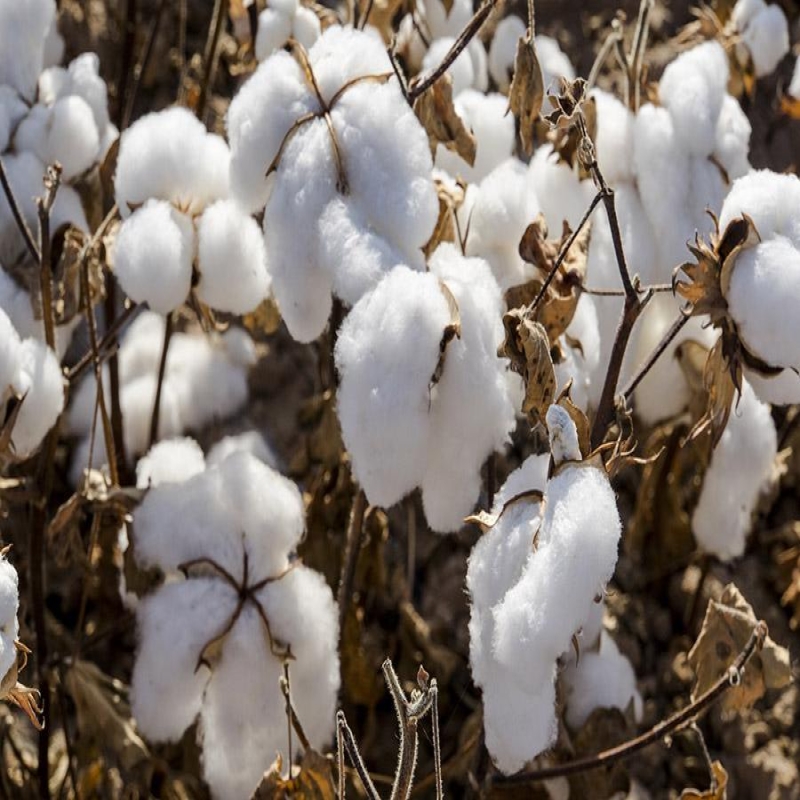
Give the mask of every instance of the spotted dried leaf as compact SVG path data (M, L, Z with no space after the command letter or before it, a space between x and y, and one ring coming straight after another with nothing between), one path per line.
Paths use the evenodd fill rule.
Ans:
M710 600L702 628L697 640L687 656L695 675L692 697L696 699L710 689L719 679L727 674L735 659L747 644L758 623L752 609L735 585L729 584L725 588L719 601ZM767 636L762 645L752 656L734 683L724 695L721 702L723 709L733 711L748 707L761 698L766 690L784 688L791 680L790 653Z
M533 152L536 128L544 98L544 82L542 70L537 56L534 42L529 29L518 41L515 60L514 73L509 91L509 108L518 119L520 135L524 151L529 155Z
M726 800L727 796L728 775L722 764L718 761L713 761L711 767L713 778L712 785L706 790L699 790L692 788L688 788L683 790L680 796L680 800Z
M280 753L254 793L252 800L308 800L335 800L335 792L333 774L330 761L313 749L307 749L303 754L300 764L292 766L289 777L283 777L284 768Z

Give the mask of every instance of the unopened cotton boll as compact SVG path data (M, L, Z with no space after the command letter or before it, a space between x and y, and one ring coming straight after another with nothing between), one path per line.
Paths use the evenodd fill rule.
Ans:
M167 439L155 444L136 465L136 486L143 489L167 483L181 483L203 472L205 468L205 459L202 450L194 439L188 438Z
M758 399L747 381L743 381L741 395L733 407L725 429L711 456L711 462L704 478L700 497L692 518L692 528L699 545L707 552L723 560L730 560L743 554L759 496L777 478L774 467L778 448L777 435L769 406Z
M164 201L149 200L121 225L114 246L114 271L125 293L136 302L147 302L154 311L166 314L180 306L188 295L191 283L195 244L195 235L191 220Z
M566 689L566 720L570 727L576 730L582 726L596 708L617 708L624 712L632 703L635 720L640 721L642 714L642 699L636 687L636 676L628 659L622 654L611 636L605 632L601 634L599 652L583 652L577 665L568 667L564 674Z
M198 297L209 306L222 311L239 314L247 313L257 307L269 292L269 277L267 273L266 254L263 237L257 223L231 200L220 200L208 207L200 218L198 225L198 263L200 279L197 289Z
M513 115L507 114L508 104L507 98L497 93L484 94L471 88L460 93L454 102L455 109L467 128L471 130L476 142L476 152L474 165L470 166L459 156L441 145L437 145L436 166L444 170L454 177L462 179L468 183L480 182L493 170L513 155L515 134Z
M19 591L17 571L4 555L0 555L0 678L3 678L16 663L17 659L17 649L15 644L19 633L18 613L19 603Z
M26 339L20 345L20 367L16 383L14 388L19 396L24 396L12 433L11 441L17 458L26 458L33 454L57 420L64 406L64 388L62 372L57 359L52 350L35 339Z
M230 155L225 141L217 135L208 133L203 125L188 109L174 107L164 111L151 113L137 120L121 137L115 180L116 199L122 218L126 219L137 207L151 198L167 201L186 214L200 213L210 203L228 195L228 172Z
M772 73L790 49L790 41L788 24L785 14L779 5L772 3L768 4L760 0L738 0L732 11L731 18L741 37L741 43L752 59L756 77L763 77Z
M309 62L323 99L332 104L329 114L333 135L320 113L319 103L296 61L287 53L279 51L262 63L232 102L227 118L232 151L231 182L234 197L251 212L265 206L263 223L274 294L290 333L300 341L311 341L323 331L331 308L331 290L348 304L353 304L389 270L402 263L421 270L424 265L421 249L431 236L438 214L438 202L431 174L431 159L427 136L393 80L379 82L357 79L393 71L381 39L376 34L331 26L308 52ZM312 116L295 128L297 121L308 115ZM266 177L272 165L275 173Z
M5 84L10 86L28 101L32 101L35 95L37 80L44 65L44 52L46 36L54 21L56 14L56 6L54 0L7 0L0 4L0 85Z

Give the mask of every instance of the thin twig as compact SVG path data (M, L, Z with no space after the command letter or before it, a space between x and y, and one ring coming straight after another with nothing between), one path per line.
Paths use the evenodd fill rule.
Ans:
M164 335L159 366L155 399L151 419L149 435L149 447L152 447L158 439L160 416L161 400L167 364L168 352L170 342L173 330L173 312L166 314Z
M22 236L29 253L35 262L40 262L40 254L32 233L22 213L9 181L2 158L0 158L0 180L8 203L18 228Z
M489 779L490 784L501 786L521 786L534 782L586 772L625 759L691 724L732 686L736 685L743 669L755 651L760 648L767 634L767 625L760 620L755 626L746 644L728 670L703 694L687 706L641 735L619 745L596 754L554 766L506 777L496 776Z
M406 527L407 539L407 593L410 600L413 598L416 569L416 548L417 528L416 507L414 494L410 494L406 499L406 517L407 523Z
M216 71L218 56L218 46L227 13L228 0L215 0L214 9L211 20L203 60L204 69L196 111L197 118L203 121Z
M535 12L535 4L534 0L527 0L528 29L531 40L535 38L536 31Z
M57 164L47 168L45 180L45 193L43 197L36 199L39 221L40 286L41 292L43 321L45 332L45 340L48 347L55 350L55 318L52 298L53 292L52 247L50 232L50 216L60 184L61 176L61 166Z
M135 43L137 27L138 7L138 0L126 0L126 14L122 52L120 64L120 71L117 82L116 110L117 127L122 131L124 127L123 122L127 101L127 92L129 84L130 75L133 65Z
M595 86L600 72L612 51L616 46L621 34L618 29L613 29L604 41L596 57L588 77L586 89L587 92Z
M345 547L342 564L342 569L337 598L339 610L339 637L343 635L353 589L357 562L362 543L364 518L367 506L366 496L363 490L359 488L353 501L346 537Z
M120 386L118 354L114 349L108 360L110 400L111 406L111 422L117 460L117 467L121 476L128 477L124 474L128 471L124 434L124 425L120 397ZM109 273L106 279L106 297L104 303L105 318L107 335L116 328L117 314L117 285L115 277Z

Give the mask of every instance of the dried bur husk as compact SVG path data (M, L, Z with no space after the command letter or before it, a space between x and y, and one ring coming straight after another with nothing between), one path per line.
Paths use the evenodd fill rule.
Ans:
M580 295L580 289L585 275L589 240L588 227L576 238L540 299L536 302L564 247L571 234L569 227L565 224L560 239L550 240L544 217L540 214L524 233L519 246L520 257L535 268L535 277L526 283L510 288L505 295L507 312L504 316L505 339L498 351L499 355L509 358L513 370L522 376L527 390L521 411L527 414L533 424L544 423L545 413L556 397L556 381L554 365L563 359L560 339L573 319ZM570 341L570 345L580 348L579 341Z
M23 711L37 730L42 730L44 723L42 718L43 710L40 706L41 698L38 690L26 686L18 680L18 674L26 667L30 649L19 641L15 641L14 645L17 652L17 657L14 663L0 681L0 699L17 706ZM10 547L6 547L0 553L3 557Z
M414 112L427 133L432 157L434 157L439 144L458 155L470 166L474 165L477 146L475 138L456 111L453 102L452 79L448 74L444 74L426 91L421 94L414 102Z
M515 59L514 72L509 91L509 109L518 120L520 136L524 152L531 156L535 145L537 126L544 99L544 83L542 70L536 52L534 39L529 28L518 41Z
M745 215L733 220L721 234L715 217L715 230L707 244L698 237L690 248L695 260L678 266L673 275L673 289L686 303L682 311L689 316L708 317L711 324L720 331L720 337L709 353L704 367L703 384L708 396L708 402L704 413L691 432L692 439L710 428L713 446L716 445L725 428L736 394L740 393L744 366L765 377L772 377L782 372L781 368L771 366L749 351L739 335L737 326L729 312L726 296L736 259L740 252L759 243L760 237L751 218Z
M567 165L576 172L582 181L592 178L584 154L583 142L587 138L595 142L597 133L597 110L595 97L586 96L587 86L581 78L571 83L561 78L561 92L557 95L548 95L548 99L554 110L544 118L547 129L545 136L551 144L559 162ZM580 111L581 123L577 123L577 111Z
M680 800L726 800L727 796L728 774L720 762L716 760L710 763L711 776L712 778L710 787L706 790L699 790L692 788L688 788L683 790L680 796Z
M442 242L456 243L464 250L465 243L459 230L458 221L456 215L465 200L466 186L462 181L451 182L434 177L434 183L437 193L439 208L438 218L433 232L428 242L423 248L423 252L427 259Z
M774 553L773 558L777 569L775 577L775 582L781 595L781 605L785 607L791 612L790 627L794 632L800 629L800 521L793 521L780 528L778 534L780 545Z
M280 753L260 783L251 800L335 800L336 793L331 762L312 748L304 750L299 765L290 765L288 777L284 777L285 768Z
M281 315L274 298L270 295L263 300L253 311L246 314L242 317L242 321L247 330L252 334L259 336L270 336L277 332L281 323Z
M745 647L759 623L751 607L734 584L728 584L724 589L719 601L710 600L701 630L697 640L688 654L688 662L696 675L691 698L695 700L706 692L722 677L728 673L735 660ZM789 650L777 645L767 634L742 670L735 675L731 674L731 685L719 702L724 711L737 711L752 706L769 689L780 689L788 685L792 680Z

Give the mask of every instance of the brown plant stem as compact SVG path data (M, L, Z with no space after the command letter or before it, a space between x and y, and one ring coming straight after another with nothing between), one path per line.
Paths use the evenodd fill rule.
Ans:
M345 546L342 563L342 568L337 597L339 612L339 636L342 637L352 595L358 557L361 547L363 536L363 526L367 503L366 496L363 490L359 488L354 498L347 530Z
M124 434L124 426L120 398L120 387L118 355L115 349L111 354L108 360L111 415L111 424L117 458L117 468L121 477L126 478L128 470ZM109 273L106 282L106 296L104 304L106 327L106 336L116 328L117 318L117 286L115 277Z
M747 642L727 671L703 694L684 708L635 738L602 752L554 766L506 777L494 777L489 779L490 784L501 786L522 786L533 782L572 775L603 767L629 757L643 749L690 725L733 685L734 675L741 673L754 652L761 647L767 634L767 625L760 620L755 626Z
M47 169L45 180L45 193L43 197L36 199L39 222L39 241L40 281L43 321L45 332L45 340L48 347L55 350L55 318L52 299L53 291L52 256L52 246L50 232L50 214L60 185L61 168L58 164Z
M173 312L166 314L165 323L165 327L157 380L156 392L152 414L149 435L149 447L152 447L157 441L159 428L161 400L166 370L169 346L173 330Z
M0 180L10 209L30 255L36 263L40 261L40 254L32 233L22 213L9 181L3 162L2 158L0 158Z
M127 103L127 95L131 70L132 70L137 26L138 8L138 0L126 0L126 16L124 26L124 33L119 75L117 81L116 104L116 116L117 126L122 132L125 111Z
M495 7L497 0L486 0L463 29L439 65L427 74L423 76L419 76L412 81L409 89L408 98L411 105L435 83L446 72L475 36L486 21Z
M224 24L228 6L228 0L215 0L203 60L204 71L201 83L196 112L197 118L203 121L215 76L218 59L218 46Z

